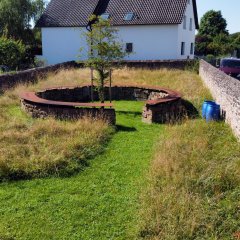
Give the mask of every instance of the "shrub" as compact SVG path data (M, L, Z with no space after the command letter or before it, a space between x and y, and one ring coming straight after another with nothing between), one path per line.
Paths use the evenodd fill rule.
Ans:
M198 74L199 72L199 60L195 60L191 61L186 65L185 70L193 72Z
M14 69L18 68L21 64L25 57L26 49L24 45L23 45L21 41L17 41L13 39L9 39L4 36L3 36L1 37L0 38L0 65L5 65L12 69Z

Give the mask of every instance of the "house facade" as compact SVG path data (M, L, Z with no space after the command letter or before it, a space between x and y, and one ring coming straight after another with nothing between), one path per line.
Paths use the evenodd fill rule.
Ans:
M131 53L125 60L169 60L190 59L194 59L194 53L195 31L198 27L198 22L196 0L121 0L74 0L70 1L66 0L52 0L36 25L42 29L42 35L43 58L49 64L53 64L75 60L83 60L87 58L88 47L83 33L88 30L86 28L89 24L88 18L93 14L101 16L106 19L111 19L112 25L118 29L118 34L119 40L123 42L124 49Z

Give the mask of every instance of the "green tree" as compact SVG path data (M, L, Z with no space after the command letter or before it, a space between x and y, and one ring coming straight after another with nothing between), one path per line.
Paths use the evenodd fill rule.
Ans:
M30 24L32 20L36 20L42 13L44 9L45 4L45 0L0 0L0 35L4 35L11 38L20 39L27 43L32 40L31 24Z
M31 1L32 9L32 18L34 21L35 24L39 19L43 13L46 7L47 1L45 0L33 0Z
M206 12L202 18L200 22L199 33L201 35L206 35L210 37L214 37L219 34L224 34L228 35L228 30L226 29L227 25L227 23L226 19L223 18L221 11L217 11L211 10L207 12Z
M208 47L212 40L209 36L205 35L201 35L199 33L196 37L195 42L195 54L198 55L205 55L209 54L209 50Z
M236 51L238 59L239 57L240 59L240 32L235 33L230 35L230 40L232 44L234 51Z
M96 81L97 85L97 89L100 100L103 104L105 99L104 90L104 85L109 77L111 72L112 68L126 56L126 52L124 50L122 45L119 41L117 36L118 30L111 26L110 20L105 20L100 17L92 16L90 19L91 25L89 31L85 34L86 38L89 48L88 54L88 58L84 64L94 70L97 74L94 80Z
M12 69L15 69L19 67L21 62L23 62L25 57L26 51L25 47L20 40L17 40L9 39L3 36L4 37L0 37L0 65L5 65Z
M227 34L219 33L221 34L216 35L208 45L208 52L213 55L218 56L226 55L232 52L233 52L234 48L233 45L230 40L229 36L225 35Z
M196 37L196 54L199 55L209 55L220 56L230 54L232 53L234 49L232 41L230 39L228 32L226 28L227 27L227 23L226 19L224 19L221 13L221 11L216 11L212 10L205 13L200 22L200 26L199 31Z
M11 41L14 39L19 40L25 45L26 53L24 60L25 61L17 64L26 67L34 63L35 52L39 49L41 45L40 30L38 29L32 29L31 24L34 24L43 12L46 4L45 0L0 0L0 37L3 36ZM21 59L20 57L16 59Z

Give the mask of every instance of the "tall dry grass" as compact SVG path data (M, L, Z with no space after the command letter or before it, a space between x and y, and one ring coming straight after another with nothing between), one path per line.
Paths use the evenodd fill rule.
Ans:
M56 86L71 86L80 84L86 77L87 70L79 71L67 70L62 71L55 75L51 73L48 78L40 81L36 84L27 86L21 85L12 90L8 91L0 97L0 181L10 179L22 179L36 177L44 177L52 175L59 176L64 176L69 175L80 170L87 164L87 160L98 154L103 150L105 142L109 139L113 131L106 123L100 120L83 119L76 121L60 121L53 119L33 119L27 116L20 108L20 101L18 96L20 92L28 90L35 91L39 89Z
M19 93L23 91L37 91L46 88L68 86L76 86L85 83L90 83L90 69L70 69L60 71L56 74L51 74L45 79L39 79L38 83L31 85L20 85L14 89L7 92L0 97L0 149L1 153L0 160L0 179L11 178L9 179L43 176L51 174L67 174L77 170L83 166L78 164L85 159L99 152L101 145L109 136L111 132L103 122L99 121L94 122L86 120L76 122L62 122L51 119L45 120L28 118L20 109L19 98ZM195 105L199 105L203 99L207 95L205 89L203 89L197 75L189 71L171 70L164 69L160 70L138 70L125 68L113 71L113 82L121 84L128 83L147 85L158 85L176 90L182 92L185 98L191 101L195 101Z
M113 71L113 84L136 84L147 85L160 86L178 91L182 94L185 99L192 101L199 106L200 102L200 98L211 98L209 91L204 87L200 78L196 73L189 71L162 69L157 70L137 69L122 68ZM86 68L84 69L74 69L62 70L55 74L50 74L47 79L44 79L44 81L40 81L36 84L27 86L22 85L16 88L14 94L17 95L21 91L28 89L34 91L54 87L70 86L75 86L83 84L90 84L90 70Z
M185 239L234 239L233 236L240 228L240 214L239 210L240 198L240 145L234 137L228 127L221 123L214 123L208 124L201 120L186 121L183 125L171 126L167 127L166 134L161 138L157 147L156 155L149 176L150 184L147 192L143 199L144 205L142 213L144 219L140 236L145 239L162 239L166 240Z
M207 123L201 119L191 119L183 122L182 124L166 126L165 132L161 137L156 145L156 152L149 175L149 186L142 198L142 208L139 238L153 240L183 240L234 239L234 234L240 230L240 145L233 135L229 127L224 123L216 123L218 122ZM148 78L154 79L153 84L166 86L182 92L185 98L191 102L200 111L201 105L204 99L211 98L208 90L204 87L200 78L193 73L189 72L173 71L168 72L163 70L161 75L155 76L156 72L148 73L148 76L144 75L144 71L140 72L142 82L146 82Z
M198 108L199 108L201 104L203 99L207 98L211 98L210 92L205 88L204 89L203 84L200 78L195 72L189 71L163 69L157 70L153 70L139 69L137 70L133 69L129 69L125 69L115 70L113 73L113 82L121 84L122 83L150 85L156 86L160 86L174 90L179 91L183 96L183 98L191 102Z

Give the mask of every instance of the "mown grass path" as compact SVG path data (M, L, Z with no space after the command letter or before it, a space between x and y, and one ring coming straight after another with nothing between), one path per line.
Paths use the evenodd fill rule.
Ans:
M108 239L136 239L138 230L137 226L139 206L139 199L140 193L146 181L146 177L150 162L152 158L154 143L163 129L162 125L148 125L141 122L141 116L142 102L121 102L115 102L117 110L117 121L118 129L108 145L105 152L91 161L89 166L82 172L75 176L63 179L59 178L41 179L11 183L0 183L0 239L33 240L58 240L65 239L69 240Z

